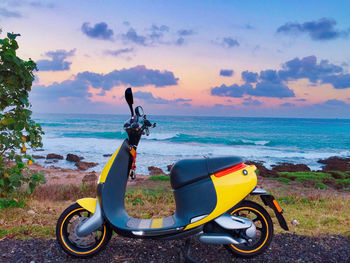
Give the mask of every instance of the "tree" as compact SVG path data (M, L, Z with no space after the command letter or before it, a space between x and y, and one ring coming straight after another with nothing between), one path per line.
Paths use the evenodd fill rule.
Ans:
M16 56L16 51L18 47L16 39L20 34L12 34L8 33L6 38L0 40L0 142L0 207L14 206L19 203L16 200L26 194L31 194L38 184L46 182L42 174L32 174L29 170L27 165L31 165L33 161L30 155L26 154L27 147L36 148L42 146L42 138L43 132L40 125L35 123L31 118L31 105L28 100L34 78L33 72L37 70L36 65L30 58L27 62Z

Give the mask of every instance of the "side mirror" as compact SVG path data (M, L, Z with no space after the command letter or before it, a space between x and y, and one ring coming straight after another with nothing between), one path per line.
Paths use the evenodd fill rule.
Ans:
M133 97L132 90L130 87L126 89L125 92L125 98L129 106L131 112L131 116L134 116L133 103Z
M135 109L135 112L137 116L142 117L144 116L144 112L142 107L141 106L137 106Z

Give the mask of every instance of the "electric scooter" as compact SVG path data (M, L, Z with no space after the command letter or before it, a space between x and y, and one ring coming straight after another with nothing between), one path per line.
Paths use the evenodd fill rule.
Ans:
M180 160L173 165L170 172L170 180L176 204L176 210L173 215L165 218L149 219L140 219L129 216L125 208L124 199L128 177L135 178L135 172L136 150L142 135L149 135L149 128L157 126L149 121L140 106L136 107L134 115L132 89L128 88L125 92L125 97L131 112L131 117L123 126L128 136L107 163L100 175L97 186L97 198L87 198L79 199L62 213L58 220L56 229L57 241L66 253L72 256L83 258L95 255L105 247L111 238L113 231L122 236L132 238L166 240L179 239L197 236L202 243L225 245L227 249L237 257L253 257L265 251L269 246L273 237L274 227L269 213L260 204L244 199L250 195L259 195L265 206L272 208L280 225L285 230L289 230L283 215L283 211L275 199L264 190L257 185L256 167L252 165L246 165L240 157L223 157Z

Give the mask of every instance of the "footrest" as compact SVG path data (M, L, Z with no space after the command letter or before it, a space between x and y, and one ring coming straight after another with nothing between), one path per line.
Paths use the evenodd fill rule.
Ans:
M144 219L130 218L127 223L127 227L137 229L157 229L170 227L175 224L175 222L173 216L170 216L170 217L155 219Z

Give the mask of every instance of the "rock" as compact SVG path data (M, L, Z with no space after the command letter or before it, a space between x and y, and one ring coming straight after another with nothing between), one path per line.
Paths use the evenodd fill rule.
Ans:
M87 174L86 174L82 180L85 184L95 184L97 180L97 176L95 172L91 172Z
M92 167L94 167L98 165L98 163L91 162L87 162L79 161L80 162L76 162L75 165L80 170L86 170Z
M44 151L44 149L40 148L42 149L34 149L32 150L37 152L40 151Z
M167 165L167 171L170 171L174 164L169 164L171 165Z
M113 155L111 154L103 154L103 157L111 157Z
M83 159L85 158L81 157L80 157L74 154L69 153L68 155L67 153L66 159L67 161L74 162L78 162L82 160Z
M278 165L272 165L272 171L281 172L298 172L311 171L309 167L307 165L303 164L298 164L286 163L282 163Z
M28 210L27 213L31 215L35 215L37 213L33 210Z
M47 159L58 159L62 160L64 158L62 157L64 156L53 153L51 153L47 155L46 158Z
M160 175L165 174L162 169L159 168L154 166L149 166L148 168L148 172L149 170L150 172L151 177L153 175Z
M33 155L31 156L35 159L45 159L45 156L39 155Z
M43 163L48 164L52 164L54 162L50 161L46 161Z
M51 162L56 163L59 161L56 159L55 159Z
M258 171L258 175L264 177L278 177L278 175L276 171L273 171L268 169L264 166L262 162L261 162L247 161L249 162L244 162L248 165L255 165L257 167Z
M325 164L322 168L323 171L349 171L350 169L350 158L343 158L334 156L327 159L319 160L318 163Z
M293 219L291 222L292 225L295 226L299 225L300 224L297 219Z

